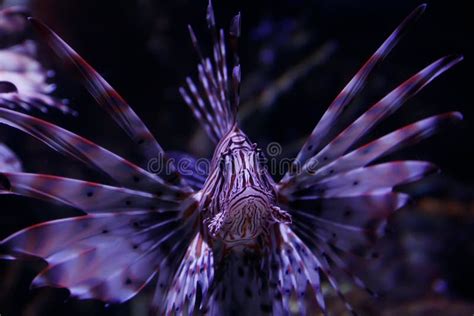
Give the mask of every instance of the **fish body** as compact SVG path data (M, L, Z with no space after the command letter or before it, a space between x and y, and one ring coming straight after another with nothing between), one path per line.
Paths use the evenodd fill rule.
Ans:
M217 145L211 165L210 174L202 190L203 197L200 211L203 217L204 223L208 223L207 230L213 238L220 238L226 245L247 244L253 244L261 234L268 236L270 227L276 223L291 223L291 218L288 213L281 210L276 206L277 200L275 184L264 163L264 158L262 153L236 125L229 132Z

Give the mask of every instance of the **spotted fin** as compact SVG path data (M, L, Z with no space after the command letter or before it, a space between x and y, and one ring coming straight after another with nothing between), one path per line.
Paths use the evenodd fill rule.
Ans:
M20 172L22 169L22 164L20 160L14 152L4 144L0 143L0 172ZM1 183L0 185L0 189L2 187ZM5 187L5 185L2 186Z
M298 177L297 182L304 183L304 178L311 178L313 182L316 179L320 179L361 167L366 166L372 162L389 154L405 146L411 145L431 136L442 128L450 124L458 122L462 119L462 115L458 112L449 112L424 119L406 126L377 139L350 152L315 171L314 174Z
M38 224L20 231L0 242L0 246L10 249L12 253L22 253L42 258L49 264L33 281L34 286L51 286L67 288L73 297L81 299L98 299L110 303L119 303L130 299L157 275L160 271L169 270L172 276L195 233L195 201L191 200L182 204L180 209L175 211L155 212L143 211L93 214L84 216L59 220Z
M56 85L50 82L53 72L44 68L38 60L36 43L28 38L30 32L29 23L26 17L30 15L30 11L23 7L15 6L0 10L1 29L0 42L0 106L12 109L29 111L32 110L38 110L42 112L48 112L50 108L55 108L66 114L76 115L78 113L69 107L66 100L61 100L50 94L55 91Z
M324 179L310 183L305 186L297 188L289 195L289 199L296 198L301 200L319 198L347 197L364 195L376 192L388 192L392 191L393 187L418 180L427 175L437 171L437 167L431 163L418 161L392 161L371 166L359 168Z
M333 222L355 227L366 227L385 219L394 212L393 211L402 207L407 203L408 199L407 195L402 193L387 192L346 197L324 198L315 197L314 199L304 198L303 199L297 198L287 201L286 205L293 210L291 214L302 214L302 219L312 220L314 218L318 218L324 221Z
M175 196L185 192L190 192L167 183L159 177L139 167L90 141L83 138L55 125L31 116L6 109L0 108L0 122L21 130L29 134L38 139L57 151L75 158L89 166L103 172L122 185L131 188L163 195Z
M306 163L303 168L303 172L313 166L319 168L329 163L343 155L353 144L370 131L376 124L381 122L385 118L393 113L409 98L416 94L435 78L462 60L462 56L450 56L439 59L425 68L406 81L374 105L343 131L332 141Z
M344 236L343 242L345 241L349 243L336 242L337 235L330 238L325 238L323 234L317 233L318 227L312 224L313 222L307 220L303 221L298 220L298 224L293 229L297 235L293 234L294 243L298 244L300 249L303 248L305 253L307 252L311 254L315 257L316 264L314 270L320 272L320 277L324 276L329 282L335 292L343 302L346 308L351 314L356 315L356 312L343 293L341 286L342 282L350 282L367 293L370 297L376 297L377 295L365 282L355 275L347 260L344 256L350 253L361 255L366 253L374 243L373 237L360 238L362 233L348 230L354 236ZM324 315L328 313L323 310ZM365 252L358 252L362 250Z
M214 259L212 250L208 244L204 240L201 234L197 234L188 249L181 263L173 282L162 304L163 304L166 316L175 313L179 314L181 313L189 315L198 312L201 308L202 298L207 294L214 277ZM158 302L153 302L157 305Z
M264 253L250 251L236 252L231 251L223 257L216 256L220 260L215 263L214 278L208 293L204 298L202 313L211 316L226 315L271 315L272 311L272 294L269 289L269 281L268 254Z
M152 159L165 159L165 153L159 144L142 121L121 96L76 52L54 32L41 22L33 18L29 18L33 26L45 40L58 56L67 66L76 70L85 87L98 103L102 107L103 107L122 129L126 132L136 145L138 149L143 155L145 167L148 162ZM170 175L162 173L165 178L176 176L176 174Z
M18 91L15 86L15 90L7 92L0 93L0 105L7 108L16 110L20 109L25 111L38 110L44 113L48 112L48 108L55 108L59 110L65 114L70 114L76 116L77 112L68 106L66 100L59 100L46 94L44 94L33 92L22 92Z
M361 167L338 173L329 177L308 181L304 185L287 187L286 191L281 189L279 198L282 207L288 211L292 218L291 233L280 231L280 238L285 240L273 242L289 252L273 250L274 257L283 259L273 261L275 268L273 279L280 273L280 280L283 280L283 289L287 289L287 296L282 298L283 310L294 308L294 314L305 314L307 310L307 292L296 294L304 288L302 281L309 277L301 278L293 270L298 266L302 272L305 266L313 266L319 277L325 276L348 310L355 315L354 309L347 300L341 289L341 280L348 280L371 295L375 294L366 284L353 273L344 256L348 254L360 256L365 256L373 247L378 239L384 234L388 217L396 210L404 206L408 200L407 194L392 192L398 185L418 180L427 174L437 170L435 166L429 163L416 161L396 161L365 167ZM326 313L321 295L315 299L320 309ZM308 258L311 264L301 264L303 257ZM311 280L315 294L319 284ZM289 277L282 274L289 268Z
M334 246L344 251L362 255L369 251L374 244L385 232L385 228L388 217L408 202L408 196L402 193L386 192L351 197L307 200L295 200L288 203L294 209L290 212L293 219L295 233L308 236L305 241L317 242Z
M312 227L303 230L298 224L291 228L285 225L281 225L276 229L271 241L270 274L270 288L273 295L273 313L280 315L305 315L318 312L328 316L326 304L322 288L322 282L325 278L343 302L346 308L351 314L355 315L356 311L346 298L341 287L342 282L350 281L358 287L366 291L369 296L377 295L368 287L366 283L356 276L345 260L334 249L333 241L321 238L317 233L320 227L312 226L310 221L305 220L303 225ZM299 224L303 223L300 219L295 219Z
M199 122L213 142L216 143L231 129L235 122L237 109L239 104L239 92L241 79L239 59L236 53L236 49L233 49L234 65L230 73L228 73L227 56L224 33L223 29L217 30L212 2L210 0L207 10L207 18L208 26L211 32L213 43L213 61L209 58L205 58L201 52L197 38L192 28L189 25L189 30L193 46L196 50L200 60L198 66L198 77L200 86L196 85L189 76L186 80L186 86L180 87L179 91L185 102L190 108L194 116ZM235 43L240 35L240 15L237 15L232 21L229 32L232 43Z
M175 208L180 204L175 200L164 200L154 195L149 193L95 183L47 175L22 173L0 172L0 176L3 180L4 184L0 185L0 189L8 190L8 193L21 195L59 203L71 206L89 213L126 211L137 210L146 210L157 211Z
M279 311L282 315L306 315L311 312L320 311L327 315L326 306L322 291L322 282L321 275L323 271L320 261L311 251L294 233L291 228L285 225L278 225L272 235L271 245L270 268L270 286L273 296L273 305L274 313Z
M306 142L298 154L296 159L295 164L304 164L308 158L315 155L325 144L326 137L333 129L337 124L337 120L343 111L360 91L364 86L369 75L375 67L378 64L387 56L405 32L421 15L425 11L426 5L422 4L413 11L395 30L376 51L355 75L351 80L344 88L328 108L319 122L314 129ZM287 177L294 171L291 170Z

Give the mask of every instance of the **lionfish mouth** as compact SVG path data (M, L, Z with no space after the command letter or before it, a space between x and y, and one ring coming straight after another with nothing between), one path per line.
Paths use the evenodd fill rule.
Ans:
M255 235L254 237L241 238L231 239L226 238L226 236L224 236L224 241L225 239L226 244L235 245L240 244L244 244L253 243L257 240L258 236L259 235Z

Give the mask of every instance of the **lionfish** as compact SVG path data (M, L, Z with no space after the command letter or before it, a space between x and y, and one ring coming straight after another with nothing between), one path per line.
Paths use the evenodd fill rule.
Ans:
M48 108L55 108L66 114L78 114L67 105L68 101L59 99L50 95L56 89L56 85L48 82L54 75L54 71L46 69L40 62L37 57L37 46L35 42L28 38L29 29L27 24L26 17L30 15L28 9L21 7L11 7L0 11L0 107L6 107L12 109L20 109L28 111L34 109L43 112L48 112Z
M16 6L0 10L0 107L4 107L17 110L19 109L27 111L36 110L47 113L49 108L54 108L68 114L78 114L67 105L67 100L60 100L50 94L55 90L56 86L48 81L54 76L54 72L45 68L38 60L36 42L28 38L29 29L26 17L30 15L27 8ZM22 170L22 163L15 153L5 145L0 142L0 171L18 172Z
M4 192L56 202L82 210L86 215L41 223L24 229L1 241L11 258L41 257L49 264L32 282L34 287L47 286L67 288L72 296L79 299L98 299L112 304L128 301L150 283L157 284L151 305L158 314L258 315L271 313L276 315L329 313L321 285L326 279L349 311L355 313L340 287L343 279L371 292L365 283L352 272L347 256L364 254L383 233L388 216L408 202L409 196L393 188L414 181L438 170L432 163L421 161L396 161L372 163L398 149L426 138L448 123L460 121L463 116L456 111L430 117L403 127L354 149L355 143L439 75L462 60L462 56L446 56L432 63L401 84L331 139L326 139L340 122L342 113L362 88L373 68L386 57L406 30L425 10L426 5L419 6L398 26L354 76L330 105L297 155L285 176L277 183L266 167L264 154L239 127L237 119L241 73L236 47L240 32L240 13L232 19L228 37L233 53L228 55L224 30L217 29L212 4L207 7L207 22L213 39L212 58L203 57L194 31L189 27L192 42L199 56L198 72L199 86L190 77L179 90L184 100L216 146L207 175L183 173L173 162L176 155L167 154L133 110L105 80L53 31L33 17L30 22L64 63L76 69L85 87L133 141L142 158L131 162L96 144L60 127L37 118L0 107L0 122L24 131L61 153L72 157L108 175L116 185L108 185L48 175L13 172L0 172L0 189ZM150 160L167 167L156 172L149 169ZM189 159L191 170L197 170L196 160ZM228 66L228 59L233 59L233 67Z

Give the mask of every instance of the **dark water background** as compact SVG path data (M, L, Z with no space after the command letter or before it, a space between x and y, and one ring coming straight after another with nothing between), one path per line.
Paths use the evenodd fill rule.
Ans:
M436 59L447 54L461 53L466 57L463 62L437 79L379 127L371 136L383 135L387 131L433 114L455 110L461 111L465 117L464 123L391 157L434 161L444 172L409 188L416 198L413 205L402 210L394 218L391 232L384 243L385 254L366 271L370 280L384 290L384 297L372 307L365 307L365 300L359 304L369 313L404 314L417 315L427 312L457 315L474 313L474 171L473 165L474 108L472 102L472 14L467 1L431 1L427 11L373 75L362 95L355 101L357 114L411 75ZM404 0L392 1L297 0L288 1L214 1L218 24L225 27L236 12L242 12L242 36L240 50L244 84L241 91L245 100L250 100L274 79L300 62L311 53L329 41L337 42L337 48L327 61L316 67L273 103L271 109L254 111L243 123L250 137L264 147L271 142L280 142L288 155L293 154L299 140L309 133L329 103L360 66L405 16L421 2ZM150 1L37 0L32 2L33 14L47 23L88 60L129 102L166 149L190 151L198 155L210 155L209 145L199 139L199 128L179 96L177 89L188 74L196 74L196 58L185 26L191 22L207 49L205 13L206 1ZM146 291L131 302L106 309L98 302L64 301L66 293L60 290L28 290L28 283L38 270L37 265L0 262L0 315L24 315L78 314L115 315L143 314L150 291ZM63 71L49 50L43 47L41 56L49 66L58 70L59 95L69 98L80 114L77 119L53 113L47 118L126 157L133 157L131 143L68 72ZM58 155L30 137L0 125L0 137L23 158L25 170L100 181L107 181L80 164ZM29 225L46 220L79 214L74 210L23 198L0 196L0 238ZM245 84L246 78L252 78L251 84Z

